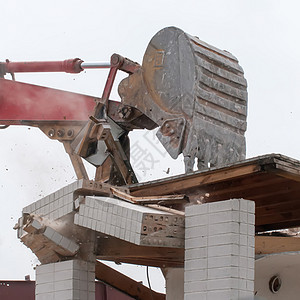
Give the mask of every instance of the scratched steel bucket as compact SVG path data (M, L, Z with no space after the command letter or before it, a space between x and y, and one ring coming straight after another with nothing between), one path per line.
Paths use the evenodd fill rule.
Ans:
M151 39L144 56L141 70L125 78L119 85L119 93L124 104L135 107L160 126L157 136L168 152L173 158L177 158L179 154L183 153L185 162L186 172L192 171L196 156L198 160L198 169L204 169L214 166L221 166L245 159L246 150L244 133L246 129L247 105L247 83L242 69L233 55L226 51L220 50L174 27L169 27L161 30Z

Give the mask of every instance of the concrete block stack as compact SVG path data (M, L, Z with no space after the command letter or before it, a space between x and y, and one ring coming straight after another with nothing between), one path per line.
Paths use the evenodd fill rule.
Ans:
M85 204L80 204L78 214L75 214L74 220L74 224L87 228L139 245L147 245L165 247L183 247L184 243L184 217L174 215L146 207L125 202L125 201L112 198L102 197L85 197Z
M44 236L57 245L69 252L69 255L74 255L79 249L79 245L72 240L64 236L52 228L47 226L43 234Z
M25 207L22 212L24 214L33 214L42 216L47 218L51 220L55 220L62 217L67 214L72 212L74 208L73 197L74 191L78 189L82 186L82 181L77 181L57 191Z
M233 199L229 200L187 207L186 211L185 252L185 265L184 284L185 300L201 299L206 300L233 299L231 300L253 299L254 283L254 264L255 242L254 237L255 211L254 202L242 199Z
M70 260L62 262L46 264L38 266L36 270L36 300L95 300L95 267L94 263L78 260Z

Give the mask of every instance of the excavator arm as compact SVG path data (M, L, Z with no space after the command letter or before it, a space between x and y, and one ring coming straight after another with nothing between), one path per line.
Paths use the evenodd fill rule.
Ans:
M245 137L247 112L247 84L244 73L235 56L228 52L209 45L198 38L190 35L175 27L161 29L152 39L147 48L141 65L117 54L112 54L110 62L99 62L87 63L78 58L53 62L0 62L0 118L0 124L6 126L15 124L37 126L50 138L62 141L71 158L77 174L79 178L86 178L80 156L97 166L96 181L115 181L116 185L129 184L137 181L129 161L129 148L128 131L135 129L152 129L158 126L157 137L173 159L183 153L186 172L192 172L196 158L199 169L223 166L244 159L246 151ZM4 79L5 74L11 74L13 79L16 72L58 72L77 73L90 68L110 68L102 97L98 98L41 87ZM122 102L109 101L110 94L118 69L129 75L119 83L118 91ZM112 174L119 175L113 180Z
M130 130L142 128L152 129L157 125L134 108L123 106L121 102L108 100L114 78L117 69L111 66L106 86L103 93L104 98L99 98L20 82L4 79L4 75L10 73L14 79L14 72L56 72L63 71L69 73L79 73L83 68L110 67L108 63L84 63L79 59L72 59L59 62L10 62L0 63L0 114L0 123L3 129L10 125L24 125L38 127L51 139L55 139L63 143L66 151L69 155L78 179L87 178L87 174L76 146L86 145L89 152L82 156L97 167L96 178L100 181L107 181L112 172L113 160L119 159L115 163L120 171L118 164L122 164L121 169L126 184L129 179L129 174L125 175L127 169L131 171L132 177L129 182L137 181L127 158L128 152L124 152L123 148L128 140L127 134ZM102 142L88 137L85 130L94 126L95 122L90 120L99 111L105 111L105 122L111 125L114 133L110 134L105 146L103 140L99 153L97 144ZM103 165L111 170L103 170ZM114 54L113 58L121 57ZM109 153L103 155L103 150ZM119 179L121 185L125 182ZM96 127L100 127L98 121ZM96 146L90 148L91 144ZM105 173L106 177L101 176ZM130 70L130 66L126 68Z

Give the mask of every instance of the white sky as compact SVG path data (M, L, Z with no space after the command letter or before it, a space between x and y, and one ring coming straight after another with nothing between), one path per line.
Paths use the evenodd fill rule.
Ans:
M115 52L141 63L144 52L152 36L161 29L168 26L176 26L208 43L232 53L239 59L249 86L247 145L247 158L269 153L280 153L300 160L299 139L296 131L300 126L300 82L300 72L299 39L300 25L299 14L300 6L299 1L213 0L132 1L60 0L45 1L31 0L0 0L1 10L0 26L1 38L0 62L8 58L13 61L34 60L60 60L77 57L87 61L97 60L108 61L111 55ZM74 172L61 144L50 140L42 133L37 130L26 127L11 127L0 132L1 143L0 152L0 198L1 204L0 217L1 221L0 242L0 279L23 279L26 274L34 274L33 267L37 262L32 252L19 242L12 228L21 214L22 207L74 181ZM93 95L101 96L107 73L107 71L89 71L78 75L62 74L16 74L17 80ZM137 170L140 179L144 181L166 176L165 171L170 167L170 175L182 173L183 169L181 159L175 162L163 153L152 133L141 132L132 134L132 143L138 143L153 154L157 162L152 170L145 173ZM145 270L140 268L124 268L139 280L145 280ZM155 288L162 290L162 281L153 279ZM150 276L157 277L159 272L152 270ZM118 99L117 93L114 91L111 98Z

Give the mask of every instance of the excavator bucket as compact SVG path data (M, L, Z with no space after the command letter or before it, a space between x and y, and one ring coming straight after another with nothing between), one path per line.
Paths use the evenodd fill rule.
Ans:
M136 108L156 123L160 127L157 133L157 137L171 156L176 159L179 154L183 153L185 162L186 172L192 172L196 156L198 160L198 169L203 169L214 166L221 166L244 159L246 150L244 133L246 129L247 105L247 83L243 75L243 70L234 56L226 51L220 50L174 27L170 27L161 30L152 38L145 52L141 69L125 78L119 85L119 91L123 104L131 106Z

